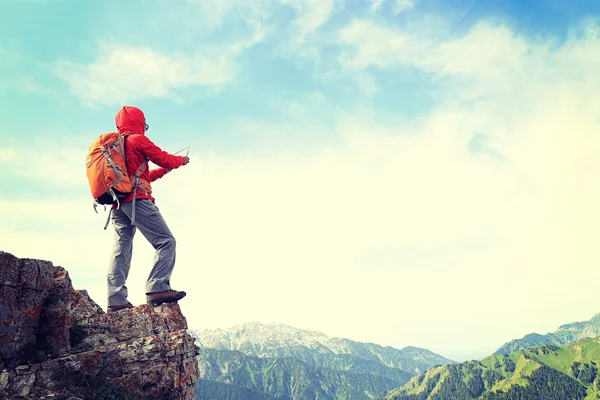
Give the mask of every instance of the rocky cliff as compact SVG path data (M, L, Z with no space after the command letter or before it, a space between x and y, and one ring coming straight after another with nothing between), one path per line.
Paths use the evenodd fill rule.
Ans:
M74 290L67 271L47 261L17 258L0 250L0 398L55 399L89 398L96 399L195 399L194 385L198 379L195 342L187 333L187 324L176 302L153 308L146 304L127 310L107 314L82 290Z

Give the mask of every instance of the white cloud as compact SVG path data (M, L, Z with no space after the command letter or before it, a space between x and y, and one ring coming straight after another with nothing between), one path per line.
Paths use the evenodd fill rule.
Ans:
M412 9L415 5L413 0L394 0L393 11L396 14ZM371 0L371 6L370 8L371 12L377 12L379 9L387 0Z
M600 233L599 190L589 184L599 166L600 141L595 134L600 127L591 110L560 109L542 103L526 116L516 116L505 122L494 116L494 110L443 108L417 124L385 126L362 115L340 117L337 132L347 137L342 148L325 147L312 157L301 157L289 152L273 157L229 157L204 154L201 161L169 178L170 196L162 201L172 221L180 229L181 263L196 270L180 273L197 281L222 282L214 287L203 287L203 296L220 300L218 310L204 312L201 318L189 317L191 326L225 327L245 320L280 321L337 335L398 346L420 345L454 357L490 352L507 340L535 330L553 329L560 323L587 318L599 310L593 303L596 273L594 239ZM514 125L510 140L504 143L507 162L468 150L469 139L482 128L482 118L504 130ZM401 312L407 324L399 328L397 320L375 310L391 308ZM185 184L191 175L199 178L193 188ZM237 295L230 301L222 297L223 289ZM564 100L567 104L578 103L575 93ZM572 120L579 121L574 131L565 129ZM178 200L186 196L197 201L183 204ZM440 323L449 333L439 337ZM569 290L578 294L570 299Z
M235 79L236 67L231 49L205 48L195 54L164 54L147 47L102 44L97 59L90 64L80 64L64 60L57 63L56 74L68 82L74 94L91 103L114 105L141 98L177 98L177 89L183 89L192 86L201 86L215 90Z
M54 94L54 92L38 83L35 79L29 76L24 76L15 80L13 85L16 90L22 93L29 94L52 95Z
M277 0L284 4L289 5L296 10L296 18L295 23L299 32L299 41L303 41L304 37L316 31L321 26L328 21L335 11L336 5L336 0Z
M202 10L201 15L204 23L210 28L218 26L231 19L231 15L235 12L235 18L240 18L257 32L271 31L268 21L280 6L289 7L296 13L293 20L294 32L290 37L298 43L303 42L307 36L311 35L320 27L326 23L341 5L340 0L233 0L214 2L187 0Z
M386 0L372 0L371 3L372 3L371 6L370 10L373 12L376 12Z
M233 54L239 54L244 50L250 48L255 45L262 42L272 31L269 27L264 26L260 21L254 20L253 21L249 21L249 23L252 28L252 33L249 38L245 39L233 44L231 48Z
M396 0L395 3L394 12L396 13L400 13L411 9L414 8L415 4L414 4L413 0Z
M404 67L421 69L445 87L443 109L449 110L447 116L439 120L447 133L431 143L433 149L456 141L464 145L473 134L484 133L489 140L491 149L503 159L480 169L481 173L504 172L473 183L473 188L457 187L457 192L474 194L480 190L493 194L493 198L467 206L462 214L465 222L485 221L486 213L475 216L478 204L487 210L490 225L498 228L503 240L479 262L490 274L484 283L464 277L464 282L453 282L461 293L467 293L494 282L489 288L491 293L502 293L504 288L510 288L536 314L537 329L525 320L511 319L512 334L504 333L505 340L536 330L545 332L564 322L588 318L598 310L590 307L575 318L568 311L578 306L573 303L569 308L550 295L567 285L580 293L593 293L593 288L574 276L597 276L593 262L595 251L591 240L597 233L600 216L594 203L600 200L600 192L586 183L598 166L594 160L600 155L600 140L597 135L600 80L594 71L600 66L599 39L594 24L588 22L578 29L562 44L552 40L530 39L516 35L505 27L481 23L465 36L441 41L419 37L419 32L407 32L379 26L367 21L356 21L341 32L340 37L350 46L340 59L347 68L360 71L370 66L402 73ZM490 298L486 306L499 312L518 305L500 304ZM448 162L443 165L457 165L461 158ZM512 182L513 186L500 189L505 182ZM459 221L449 221L443 226L453 226ZM448 176L447 182L457 183L455 178ZM455 176L468 177L464 170ZM459 202L469 205L468 198ZM474 285L471 290L465 282Z
M576 84L580 90L590 93L590 88L598 88L599 79L583 66L600 61L596 51L600 43L594 33L593 24L585 24L564 43L558 46L551 40L546 42L530 40L516 35L504 26L496 26L483 22L477 25L465 36L438 41L427 35L420 36L420 32L407 32L388 27L380 26L369 20L357 20L340 31L340 39L346 46L340 58L342 65L351 70L362 70L371 66L388 70L407 67L421 69L442 84L461 100L485 97L513 97L529 103L529 94L538 95L540 90L557 90L557 80L569 79L569 84ZM535 91L522 92L525 86ZM505 109L518 109L509 104ZM573 65L580 66L574 70Z
M201 16L204 24L206 24L209 28L213 28L216 26L221 25L229 13L233 10L241 8L245 9L253 3L258 3L253 1L241 0L215 1L194 0L186 0L195 7L199 7L201 11Z
M230 32L237 38L238 42L233 45L234 49L241 49L252 46L257 43L261 42L272 30L269 24L268 20L272 13L274 8L274 0L228 0L218 1L188 0L187 3L192 5L191 9L188 5L180 10L181 14L177 14L177 19L182 19L186 20L188 28L195 30L198 26L198 20L200 19L202 28L210 31L221 26L225 23L231 23L235 21L238 28L243 28L239 31ZM251 33L248 33L244 28L250 28Z
M201 265L214 266L209 279L218 280L220 270L237 278L226 281L233 292L249 296L241 312L246 320L281 321L334 334L398 346L415 344L458 358L492 351L509 339L534 331L546 332L565 322L586 319L598 311L593 302L597 272L595 239L600 233L600 190L591 184L599 167L600 145L597 95L598 39L590 35L572 39L558 47L521 38L506 29L482 24L460 40L428 45L429 55L418 44L400 36L381 40L384 32L364 30L370 40L361 43L352 65L394 68L406 64L425 69L435 76L450 77L448 97L434 112L415 122L398 122L390 127L377 121L377 115L338 116L336 132L346 138L342 147L326 147L308 159L288 153L275 158L205 158L193 175L202 176L197 193L187 193L200 201L184 214L197 213L194 241L206 244L201 254L191 255ZM233 325L241 320L233 316L235 303L222 305L232 316L211 315L212 327ZM493 154L469 149L469 144L477 134L485 134ZM372 310L396 306L407 326ZM440 338L439 324L449 331ZM385 47L389 54L369 47ZM329 322L332 312L340 317ZM258 306L269 303L269 311ZM454 101L469 98L476 102Z
M4 81L0 81L0 91L8 91L8 90L19 93L28 95L30 94L46 96L54 96L55 92L47 87L45 87L37 81L37 80L30 76L21 76L14 79L7 79ZM0 50L0 60L2 57L1 48Z
M56 63L55 71L58 76L68 82L71 92L91 104L113 105L144 98L165 98L178 99L181 90L197 85L213 92L235 80L238 68L237 57L244 51L263 41L275 31L269 20L277 8L282 5L294 9L293 31L286 37L297 52L314 53L314 43L305 46L305 40L330 19L336 8L336 0L270 0L258 1L236 0L227 2L203 2L189 1L189 6L200 8L202 19L208 30L218 27L234 13L241 21L241 29L232 33L226 44L219 46L206 46L187 53L178 52L166 53L149 47L110 42L100 43L96 60L86 63L63 60ZM181 18L186 9L194 18L193 22L187 21L186 29L200 36L193 28L197 23L197 13L185 8L176 10L175 15Z
M61 188L68 188L81 182L81 175L75 172L79 167L83 169L86 147L78 148L74 142L65 138L59 138L53 137L34 140L26 142L22 141L5 143L5 147L0 149L0 157L5 167L5 173L3 177L19 181L23 179L38 181L43 184Z
M409 35L390 28L381 26L372 21L366 20L355 20L340 31L340 42L348 46L342 54L341 59L342 64L349 68L363 69L371 65L386 68L411 63L415 63L414 59L423 57L423 53L427 52L430 45Z

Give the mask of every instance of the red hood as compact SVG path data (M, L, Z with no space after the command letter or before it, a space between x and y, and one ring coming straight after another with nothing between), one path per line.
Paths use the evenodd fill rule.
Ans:
M145 117L143 112L139 109L135 107L131 106L123 106L118 112L115 118L117 128L120 133L124 133L131 132L138 134L144 135Z

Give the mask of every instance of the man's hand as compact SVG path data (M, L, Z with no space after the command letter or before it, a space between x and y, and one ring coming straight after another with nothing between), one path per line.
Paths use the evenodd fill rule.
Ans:
M189 162L189 158L188 156L184 156L184 161L182 165L187 165Z

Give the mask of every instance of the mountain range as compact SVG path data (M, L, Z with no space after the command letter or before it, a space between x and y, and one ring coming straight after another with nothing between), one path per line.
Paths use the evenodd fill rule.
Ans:
M399 349L327 336L318 332L302 330L281 324L264 325L257 323L250 323L223 330L190 331L200 349L198 357L201 380L197 383L198 398L234 398L290 400L295 399L370 399L382 396L388 391L404 384L412 377L436 365L449 364L453 361L427 350L414 347Z
M597 372L600 362L600 338L586 338L564 346L548 345L526 349L508 354L495 354L480 361L470 361L458 364L436 367L418 376L414 377L405 385L388 393L385 400L469 400L473 399L492 400L588 400L600 398L600 377Z
M534 333L508 342L502 346L492 355L480 361L470 361L458 364L435 367L413 378L406 384L388 393L385 400L450 400L454 399L511 400L516 399L529 400L600 399L600 377L598 373L600 360L600 314L596 314L590 320L561 325L555 332L543 335Z
M536 346L540 346L552 344L553 345L564 346L584 338L600 336L600 312L587 321L570 323L562 325L553 333L543 334L533 333L525 335L523 338L510 341L501 346L494 354L506 354Z
M264 325L257 323L244 324L225 330L190 331L200 349L197 357L201 377L196 386L198 399L265 400L341 399L414 400L564 400L568 399L585 400L600 399L600 313L589 320L561 325L555 332L544 335L533 333L506 343L493 354L481 360L458 363L427 350L414 347L399 349L327 336L318 332L302 330L281 324Z

